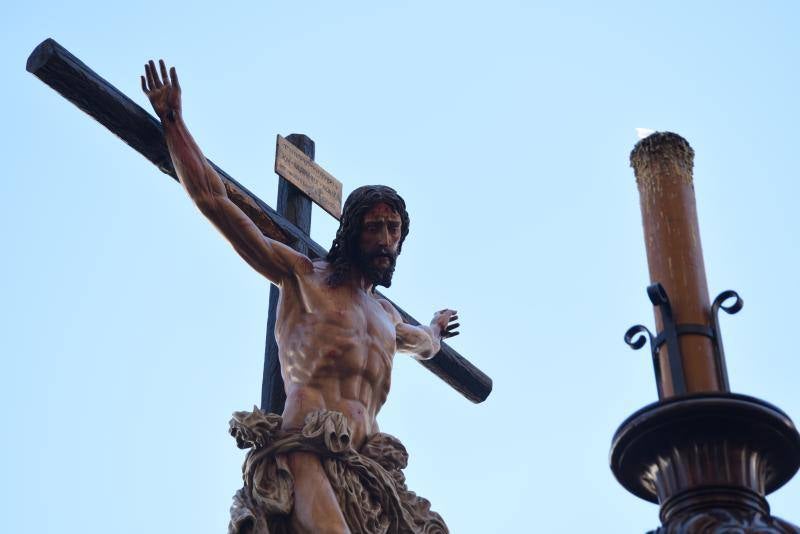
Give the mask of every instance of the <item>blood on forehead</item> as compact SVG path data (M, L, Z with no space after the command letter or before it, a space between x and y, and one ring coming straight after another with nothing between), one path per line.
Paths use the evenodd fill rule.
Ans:
M401 216L392 207L385 203L381 202L373 206L364 216L363 222L367 222L390 221L401 222Z

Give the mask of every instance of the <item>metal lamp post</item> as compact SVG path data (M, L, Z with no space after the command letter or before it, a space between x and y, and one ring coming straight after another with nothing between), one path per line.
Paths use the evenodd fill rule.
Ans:
M639 191L651 285L646 289L655 311L656 335L640 324L627 330L624 341L637 350L649 342L659 400L638 410L622 423L613 437L610 455L611 468L618 481L632 494L660 505L661 526L655 534L685 534L734 532L749 533L800 533L800 528L772 516L765 496L790 480L800 467L800 435L788 415L767 402L730 391L718 318L720 310L736 314L744 302L734 291L724 291L713 302L709 299L698 226L692 174L694 152L686 140L673 133L657 132L637 143L630 156Z

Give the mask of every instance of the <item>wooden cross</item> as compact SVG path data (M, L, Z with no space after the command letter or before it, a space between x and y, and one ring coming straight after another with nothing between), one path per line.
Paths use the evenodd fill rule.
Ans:
M35 48L28 59L26 69L92 117L157 166L161 171L178 181L165 141L160 122L52 39L47 39ZM277 210L273 209L249 191L215 164L209 161L224 182L229 198L250 217L264 235L301 251L313 259L326 257L327 250L309 237L311 206L310 198L282 176L279 181ZM431 359L419 362L472 402L483 402L491 392L492 382L490 378L443 342L440 351ZM270 292L270 311L262 399L262 408L281 413L285 398L277 358L277 349L273 333L278 292L273 285ZM314 142L304 135L291 135L286 138L313 161L314 155ZM407 323L415 325L421 324L392 302Z

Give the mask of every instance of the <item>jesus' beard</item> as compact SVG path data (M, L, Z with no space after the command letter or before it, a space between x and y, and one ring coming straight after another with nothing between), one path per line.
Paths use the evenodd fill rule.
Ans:
M376 286L383 286L388 288L391 286L392 278L395 268L397 255L387 250L378 250L368 253L362 253L359 258L359 264L363 273L367 278L371 282ZM375 264L375 260L384 257L390 261L386 267L380 267Z

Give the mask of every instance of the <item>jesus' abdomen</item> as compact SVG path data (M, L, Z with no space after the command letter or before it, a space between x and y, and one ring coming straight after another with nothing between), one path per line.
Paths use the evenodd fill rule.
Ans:
M287 397L283 417L284 429L301 429L307 413L322 409L342 412L350 422L354 447L358 448L366 438L377 431L376 415L385 401L390 387L392 360L396 347L396 330L389 317L380 305L369 295L340 292L331 300L331 290L323 287L304 288L305 306L298 306L298 300L293 298L280 299L275 330L283 379ZM324 298L314 299L316 290L325 292ZM290 291L295 288L281 288Z

